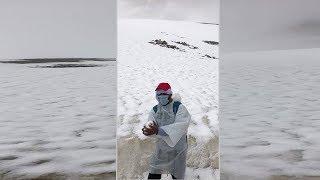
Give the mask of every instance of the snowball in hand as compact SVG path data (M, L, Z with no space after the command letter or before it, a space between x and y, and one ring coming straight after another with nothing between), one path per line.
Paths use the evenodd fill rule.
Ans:
M145 125L145 127L149 129L151 126L155 125L154 121L148 121Z

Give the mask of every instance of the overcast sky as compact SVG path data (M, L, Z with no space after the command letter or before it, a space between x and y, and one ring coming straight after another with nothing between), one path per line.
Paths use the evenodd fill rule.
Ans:
M320 0L240 0L221 0L221 24L220 39L221 43L220 50L223 52L261 50L284 49L311 48L320 47Z
M60 57L89 57L110 58L116 56L116 0L0 0L0 59L13 58Z
M219 0L118 0L119 12L119 16L123 18L136 18L159 19L179 20L192 21L197 21L204 22L219 23Z

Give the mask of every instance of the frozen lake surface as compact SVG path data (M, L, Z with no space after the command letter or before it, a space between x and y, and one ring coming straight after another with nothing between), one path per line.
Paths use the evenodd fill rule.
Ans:
M237 53L223 55L220 72L220 98L220 132L221 170L223 179L295 179L320 179L320 64L320 49L302 49L300 50L291 50Z
M115 178L116 140L116 61L100 60L75 59L53 60L44 59L39 62L35 60L12 60L0 63L0 151L0 179L20 178L24 179L41 177L45 178L72 177L78 178L87 177L96 177L102 179Z

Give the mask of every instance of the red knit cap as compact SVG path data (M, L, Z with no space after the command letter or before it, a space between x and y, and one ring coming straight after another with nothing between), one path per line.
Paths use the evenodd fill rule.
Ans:
M155 91L157 91L157 93L160 92L158 93L172 94L171 87L168 83L163 83L165 82L161 83L157 86L157 87Z

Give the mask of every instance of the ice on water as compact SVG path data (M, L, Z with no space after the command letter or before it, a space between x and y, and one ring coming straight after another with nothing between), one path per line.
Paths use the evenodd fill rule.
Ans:
M89 176L114 173L116 154L115 148L116 124L116 62L93 62L104 66L89 67L43 68L38 69L36 65L52 65L56 63L51 62L34 64L30 63L24 64L0 63L0 160L0 173L6 177L21 177L25 178L43 176L50 174ZM60 63L71 64L67 62L58 62Z
M222 154L221 159L221 170L225 178L241 179L240 175L246 179L259 178L266 179L271 177L275 179L296 176L307 178L313 176L320 178L320 99L320 65L319 61L320 55L320 49L298 49L296 50L286 50L259 52L250 52L234 53L223 55L223 60L221 64L220 95L221 99L220 104L221 110L219 116L221 120L220 150Z

